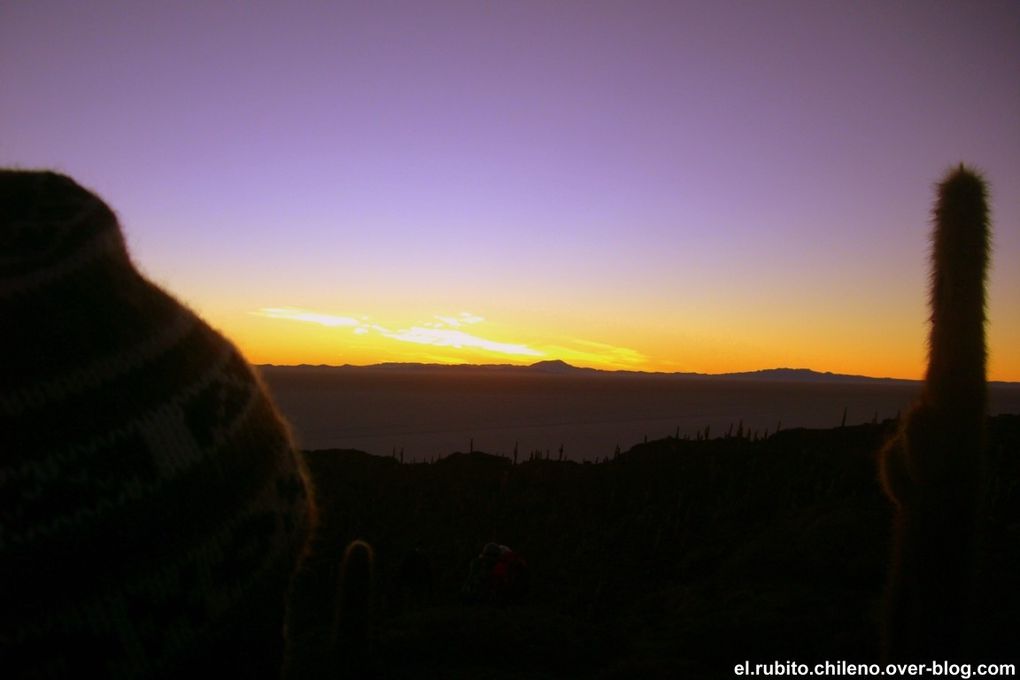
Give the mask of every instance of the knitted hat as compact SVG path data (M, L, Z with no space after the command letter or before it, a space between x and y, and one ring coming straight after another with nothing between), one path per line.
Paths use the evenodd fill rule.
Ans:
M101 200L66 177L51 173L0 170L0 362L0 673L5 677L147 677L180 675L194 668L218 670L243 668L270 676L279 674L285 592L309 529L310 502L302 467L286 428L255 373L231 344L180 303L141 276L130 262L115 215Z

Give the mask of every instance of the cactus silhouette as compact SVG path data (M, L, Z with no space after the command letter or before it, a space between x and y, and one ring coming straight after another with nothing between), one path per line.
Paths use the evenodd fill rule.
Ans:
M892 560L887 590L883 640L885 655L892 660L918 660L954 657L964 650L963 632L972 575L978 485L983 456L986 403L985 284L989 244L989 230L985 183L978 174L961 165L940 182L934 214L930 292L931 321L927 371L921 396L901 420L898 432L887 442L880 455L882 487L895 505Z
M342 677L365 677L371 675L371 653L374 586L374 551L368 543L356 539L347 546L341 563L335 625L334 641Z

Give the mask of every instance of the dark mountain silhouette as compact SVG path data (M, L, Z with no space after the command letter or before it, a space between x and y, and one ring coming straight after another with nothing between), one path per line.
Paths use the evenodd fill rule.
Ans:
M884 377L873 377L857 375L839 374L828 372L819 372L805 368L776 368L756 371L722 374L715 376L706 376L730 379L767 380L776 381L819 382L888 382L905 383L918 382L912 380Z
M576 367L561 360L549 360L535 363L524 368L530 372L538 372L550 374L593 374L603 372L596 369Z
M654 377L664 379L710 379L791 382L876 382L909 384L919 382L915 380L885 377L876 377L820 372L805 368L778 368L753 371L716 374L689 372L653 372L626 370L605 370L583 367L578 367L561 360L547 360L528 365L496 364L457 364L453 365L418 363L385 363L362 366L346 364L341 366L309 365L287 366L268 364L260 367L272 371L286 369L356 371L360 372L472 374L492 373L511 374L536 374L556 376Z

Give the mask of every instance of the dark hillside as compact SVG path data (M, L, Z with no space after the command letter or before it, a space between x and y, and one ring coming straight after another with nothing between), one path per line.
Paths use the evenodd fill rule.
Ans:
M298 590L323 626L329 621L331 584L346 543L360 537L376 547L379 586L376 663L386 677L668 677L729 677L736 662L788 659L803 663L824 660L877 662L879 605L887 568L890 509L875 480L875 454L892 422L824 430L788 430L758 441L735 437L695 441L667 439L640 444L609 462L596 464L535 460L513 466L509 460L478 453L453 455L436 464L407 464L352 451L310 451L306 455L319 495L321 527L316 553ZM989 654L1007 655L1017 632L1017 560L1020 541L1020 416L1001 416L991 420L991 457L998 472L990 486L981 600L998 604L975 634ZM470 562L488 540L509 545L530 563L532 590L524 603L503 608L460 604L459 593ZM412 553L424 555L433 577L427 596L408 598L400 564Z

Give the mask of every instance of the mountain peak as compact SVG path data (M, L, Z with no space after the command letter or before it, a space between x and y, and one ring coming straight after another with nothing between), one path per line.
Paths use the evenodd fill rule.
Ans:
M565 373L583 370L576 367L561 360L557 359L537 362L529 366L529 369L547 373Z

